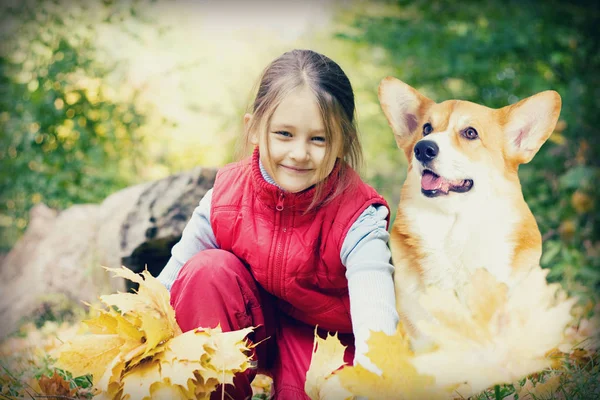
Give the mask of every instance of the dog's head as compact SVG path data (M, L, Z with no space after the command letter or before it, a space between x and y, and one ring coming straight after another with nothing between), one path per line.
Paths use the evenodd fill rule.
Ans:
M409 164L409 170L406 185L414 186L413 190L429 198L452 198L459 202L478 193L486 195L502 192L510 185L519 187L517 171L518 165L529 162L553 131L560 113L561 99L556 91L545 91L524 99L515 104L498 109L493 109L467 101L453 100L436 103L398 79L387 77L381 83L379 89L379 99L385 115L394 133L398 147L404 150Z

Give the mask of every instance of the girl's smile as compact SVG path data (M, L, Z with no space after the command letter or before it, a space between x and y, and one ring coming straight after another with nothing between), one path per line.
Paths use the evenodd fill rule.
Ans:
M281 167L282 167L290 171L290 172L299 173L307 173L311 171L312 171L312 169L300 168L287 166L285 165L281 165Z

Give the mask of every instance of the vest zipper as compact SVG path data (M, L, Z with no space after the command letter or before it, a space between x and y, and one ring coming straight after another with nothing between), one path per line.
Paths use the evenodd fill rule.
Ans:
M282 192L280 192L279 198L276 206L276 210L279 211L283 211L284 207L284 193Z
M277 212L276 217L276 231L275 235L276 245L276 251L274 260L272 285L274 294L279 297L281 296L282 288L281 280L282 274L282 258L283 246L281 234L283 223L284 197L284 193L280 192L278 201L276 207Z

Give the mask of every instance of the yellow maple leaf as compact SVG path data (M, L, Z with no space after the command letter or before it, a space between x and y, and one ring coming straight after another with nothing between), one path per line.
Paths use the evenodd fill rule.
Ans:
M135 316L124 316L113 309L106 311L93 307L98 314L96 317L82 321L86 325L87 325L89 332L96 334L117 334L126 339L140 343L144 340L144 332L141 331L139 327L140 324Z
M146 335L146 349L143 355L146 355L160 343L175 336L175 333L170 325L166 324L162 318L164 317L154 310L148 310L148 312L144 313L140 316L141 322L141 329Z
M99 297L105 305L118 307L122 314L131 314L140 319L140 330L144 332L147 345L145 354L149 353L154 347L163 341L180 334L181 331L175 319L175 313L169 302L170 296L167 289L147 271L143 271L140 276L125 267L117 268L104 268L109 271L114 272L116 276L131 280L139 285L137 293L119 293Z
M339 341L336 336L329 336L325 339L315 338L317 344L307 376L305 387L307 393L312 400L340 400L350 398L354 395L377 399L434 399L447 397L448 393L434 389L434 377L419 374L411 362L413 355L409 345L409 339L400 325L395 335L389 336L381 332L372 332L367 342L369 349L367 356L382 372L381 376L366 369L361 365L347 366L337 370L343 363L343 353L345 348Z
M155 383L163 381L160 371L160 362L153 360L148 360L140 363L133 368L124 373L122 378L123 384L123 399L140 400L151 397L150 386Z
M100 299L105 305L117 307L120 313L124 315L133 311L138 311L142 309L153 307L153 302L149 299L142 297L135 293L125 293L120 292L112 294L100 296Z
M332 374L344 365L344 354L346 346L342 345L336 334L329 336L324 339L317 334L317 329L315 326L315 335L313 347L313 353L308 371L306 376L305 391L310 398L314 400L318 399L322 400L331 399L344 399L351 398L352 394L342 387L338 376Z
M197 376L197 383L195 384L195 388L194 392L197 399L209 399L211 393L214 389L219 384L218 380L214 378L204 379L200 374L196 374Z
M381 332L372 332L367 342L369 350L366 356L383 372L380 376L359 365L348 368L344 368L336 373L339 377L342 385L353 394L370 398L381 399L432 399L443 398L447 395L434 387L434 378L425 374L420 374L412 364L413 352L411 351L408 337L400 325L395 335L389 336Z
M211 357L209 366L214 368L217 373L220 377L214 375L214 378L219 379L220 382L233 384L233 378L236 373L243 371L250 366L247 355L243 353L248 349L244 339L252 330L252 328L246 328L241 330L226 332L221 332L220 326L217 328L204 330L209 334L210 340L210 348L208 351ZM204 377L207 379L213 376L209 373L209 369L205 369Z
M126 366L122 355L115 357L105 370L102 376L95 385L96 388L101 391L100 395L101 399L117 399L121 397L119 393L122 393L122 387L121 376Z
M170 295L165 286L156 279L146 270L139 274L135 273L124 266L120 268L113 268L103 267L108 271L113 272L116 276L133 281L139 285L135 294L127 293L119 293L107 296L130 295L125 297L129 298L133 297L136 299L131 299L135 304L139 303L151 305L155 309L161 312L167 319L165 323L172 327L174 331L180 331L175 319L175 314L170 304Z
M75 337L64 345L53 352L57 358L56 366L69 371L76 376L91 373L94 385L103 390L107 390L110 380L102 379L108 374L108 379L114 375L113 370L118 368L120 363L124 364L136 356L144 352L147 347L143 333L128 319L112 309L108 311L96 310L99 314L94 318L83 321L91 334L84 333ZM89 349L96 349L98 356L94 351Z
M205 331L191 330L180 335L174 338L165 344L164 352L160 356L165 362L173 362L176 360L190 360L200 362L202 356L206 354L206 350L205 346L209 343L211 339L209 333Z
M190 381L195 379L195 371L200 370L200 364L197 362L182 360L172 362L160 362L161 371L161 375L164 379L169 381L171 385L175 385L179 386L183 389L189 387Z
M187 400L191 398L194 398L193 391L191 393L179 386L174 384L168 380L157 382L153 383L150 388L152 400Z
M118 321L112 313L102 310L98 309L94 307L88 303L84 303L99 314L94 317L84 320L83 323L87 326L87 330L91 333L98 334L118 334Z
M202 359L206 360L208 356L205 346L210 342L210 336L206 333L194 331L189 331L172 339L166 343L164 350L153 358L160 362L161 368L161 375L163 379L167 379L174 385L178 385L183 388L187 388L190 380L196 379L195 372L206 369L202 363Z
M59 349L59 355L55 367L64 369L69 371L75 376L79 376L88 374L92 374L94 384L96 384L104 373L106 369L122 350L125 340L117 334L101 335L91 335L76 336Z
M467 382L475 393L497 384L513 382L532 373L540 371L550 365L551 361L547 354L561 342L564 331L571 317L569 312L576 299L565 299L557 296L558 284L548 285L545 278L548 270L534 268L509 287L495 279L487 270L478 269L464 288L465 295L459 298L455 292L442 290L438 288L429 288L420 303L433 316L432 320L417 322L418 327L437 345L434 350L426 353L416 354L412 362L420 373L434 376L438 386L447 388Z

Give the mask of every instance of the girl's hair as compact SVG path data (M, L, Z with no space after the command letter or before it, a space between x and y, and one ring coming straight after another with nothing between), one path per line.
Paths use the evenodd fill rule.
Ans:
M326 56L310 50L296 49L283 54L269 64L262 73L257 93L251 109L253 116L245 131L243 150L247 151L252 133L265 134L270 124L273 113L286 96L297 88L308 87L314 94L320 110L325 129L325 137L327 145L325 157L321 170L317 173L321 184L327 176L327 167L331 167L339 154L341 159L339 184L330 199L341 193L346 187L345 175L349 166L358 171L362 162L362 151L355 122L355 105L353 89L347 76L338 64ZM322 193L322 186L317 184L315 200L311 208L319 201Z

